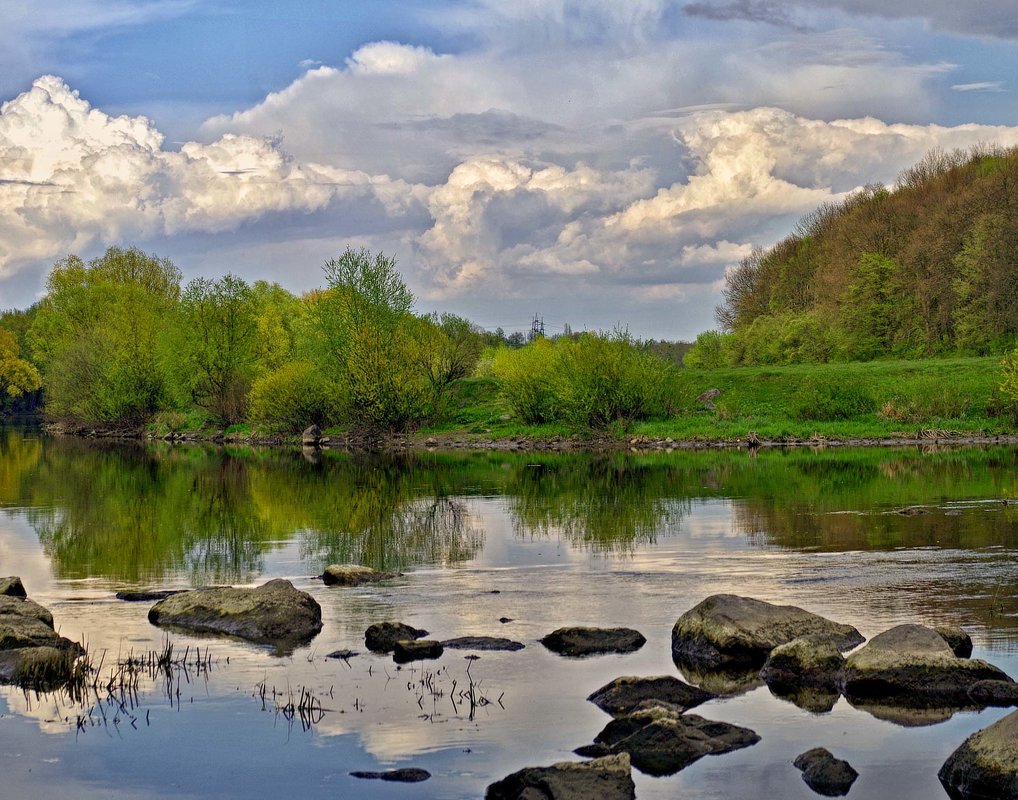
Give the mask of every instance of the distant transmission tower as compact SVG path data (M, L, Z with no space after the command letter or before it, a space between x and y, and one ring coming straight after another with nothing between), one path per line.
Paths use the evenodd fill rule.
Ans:
M543 317L540 317L535 313L529 335L529 341L533 341L540 337L544 337L545 333L544 322Z

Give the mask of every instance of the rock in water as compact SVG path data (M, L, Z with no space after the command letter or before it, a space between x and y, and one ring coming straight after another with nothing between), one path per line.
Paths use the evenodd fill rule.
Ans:
M655 677L620 677L602 687L586 698L607 713L617 717L631 713L646 701L658 701L678 708L685 711L715 697L712 693L699 689L671 676L659 676Z
M793 765L803 773L803 779L814 792L829 797L845 796L858 776L857 771L846 761L835 758L826 748L818 747L801 754L794 760Z
M172 595L181 593L187 590L180 590L170 589L168 590L123 590L116 593L116 599L128 602L151 602L161 600Z
M416 768L401 768L387 771L355 771L350 773L351 776L362 779L373 779L393 782L412 783L421 782L430 779L431 775L427 770Z
M682 714L678 709L649 701L631 714L613 720L598 734L592 747L579 748L576 752L583 755L628 753L634 766L646 774L660 776L673 774L706 755L723 753L753 745L761 739L753 730L721 722L708 720L693 714Z
M20 577L16 576L0 577L0 595L26 598L27 594Z
M269 644L283 650L290 649L311 640L322 629L321 608L311 595L298 590L286 579L274 579L255 589L224 587L193 590L170 596L155 604L149 611L148 620L155 625L169 625L197 632L230 635L258 643Z
M355 586L363 584L376 582L397 577L394 573L381 572L370 567L352 564L334 564L326 567L321 577L325 585Z
M574 657L610 653L629 653L640 649L646 642L645 637L636 630L625 628L566 627L558 629L547 635L540 640L545 647L560 655Z
M751 598L722 594L709 597L679 618L672 629L672 657L680 666L686 664L706 669L742 666L761 667L773 648L804 636L817 636L831 640L839 650L845 651L863 642L864 638L854 627L837 623L794 606L779 606Z
M833 641L824 637L808 636L795 639L772 650L760 672L761 676L770 687L787 688L808 687L833 689L837 684L846 660Z
M960 747L951 754L938 773L938 777L951 797L957 800L1018 800L1018 710L966 739Z
M16 683L27 688L44 689L54 688L66 682L71 676L74 664L81 651L81 646L55 633L52 614L42 606L17 594L0 594L0 683Z
M310 445L312 446L320 444L322 440L322 432L317 425L312 424L312 425L305 429L302 434L301 441L303 445Z
M441 642L430 640L420 639L416 640L403 640L395 642L393 653L395 663L407 663L414 660L437 659L443 654L443 648Z
M970 637L961 627L954 625L942 625L932 627L947 643L957 657L968 658L971 656L973 649L973 643Z
M485 794L485 800L635 800L635 785L632 779L629 755L622 753L585 762L560 762L548 767L535 767L525 768L489 786Z
M969 687L968 695L971 700L978 705L997 706L1003 707L1018 706L1018 683L1011 681L986 680L978 681Z
M467 636L442 641L441 644L448 649L487 651L517 651L525 648L524 644L507 638L482 636Z
M365 630L365 646L372 652L386 653L394 651L397 642L407 640L414 640L428 635L428 630L418 629L400 622L391 621L372 624Z
M901 705L930 706L936 704L970 705L969 690L978 681L995 680L1010 682L1010 678L999 669L983 661L958 658L944 639L935 630L919 625L900 625L876 636L847 658L844 670L843 691L848 699L890 699Z

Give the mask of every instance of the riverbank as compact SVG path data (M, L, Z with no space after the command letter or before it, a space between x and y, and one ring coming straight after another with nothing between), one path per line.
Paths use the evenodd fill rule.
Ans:
M603 430L575 429L561 423L526 425L515 416L494 379L480 377L457 381L449 395L440 422L422 426L412 433L375 435L348 427L326 428L319 445L330 448L404 450L420 448L571 451L696 449L737 447L894 446L917 444L1018 444L1015 402L999 393L1000 365L995 357L881 362L679 371L672 389L672 413L666 417L612 426ZM248 423L220 429L198 415L175 415L172 429L162 417L146 425L129 427L58 423L45 425L51 433L92 438L116 438L294 447L302 446L302 436Z

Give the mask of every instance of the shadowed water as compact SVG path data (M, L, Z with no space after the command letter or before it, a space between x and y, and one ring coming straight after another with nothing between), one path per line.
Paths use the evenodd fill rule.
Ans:
M66 697L0 689L0 763L10 796L139 797L480 797L487 784L522 766L575 759L570 750L591 741L609 719L584 697L617 675L679 674L670 656L670 629L679 615L711 593L732 592L805 607L874 634L900 622L961 623L974 638L977 656L1018 675L1018 506L1018 454L1011 448L948 450L862 450L671 453L652 455L420 454L408 459L260 450L101 444L6 430L0 437L0 574L21 574L30 596L52 610L59 630L115 664L128 654L164 648L167 635L147 622L149 604L114 600L116 590L220 584L253 585L284 576L321 603L326 627L311 644L284 658L243 642L170 634L176 654L210 659L208 669L176 670L172 684L142 676L127 703L113 707L103 695L75 703ZM946 798L935 776L942 761L966 736L1007 712L857 708L838 698L778 699L750 677L686 675L730 696L701 705L696 714L753 728L763 738L752 748L700 760L670 778L634 774L639 798L814 797L790 763L801 751L823 744L860 771L851 798ZM467 635L509 636L527 645L519 653L447 651L438 661L401 667L363 649L363 629L383 619L400 619L444 639ZM566 623L636 627L649 643L636 654L572 660L550 654L536 640ZM351 589L324 586L312 577L333 562L355 562L406 574L390 583ZM414 787L356 780L348 772L418 766L434 776ZM306 691L316 700L311 718L288 713L287 702ZM348 661L324 659L337 648L362 651Z

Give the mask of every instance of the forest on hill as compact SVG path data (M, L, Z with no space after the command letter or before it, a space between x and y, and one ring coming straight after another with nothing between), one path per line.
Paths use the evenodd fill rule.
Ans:
M768 250L757 250L729 272L716 317L723 331L702 334L687 363L697 366L862 361L885 357L916 358L951 354L972 355L1000 354L1014 348L1018 334L1018 148L979 146L967 152L934 150L901 174L894 188L871 184L840 202L828 202L803 218L789 236Z

